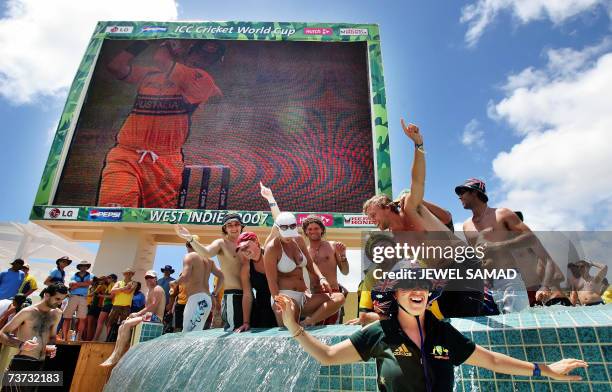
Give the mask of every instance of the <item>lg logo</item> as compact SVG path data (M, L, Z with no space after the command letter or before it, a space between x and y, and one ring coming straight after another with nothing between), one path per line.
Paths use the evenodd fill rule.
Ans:
M51 207L45 209L44 219L57 219L70 220L74 220L78 219L79 208L65 208Z

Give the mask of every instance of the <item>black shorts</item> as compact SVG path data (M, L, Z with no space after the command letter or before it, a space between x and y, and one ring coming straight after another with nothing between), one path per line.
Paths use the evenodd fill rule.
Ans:
M23 355L17 355L13 357L13 358L8 368L9 371L23 372L24 371L39 371L43 369L44 361L35 359L31 357ZM38 386L23 386L11 385L9 382L3 385L2 391L22 391L31 392L38 391Z
M110 313L112 309L112 303L110 304L104 304L101 310L101 312Z
M445 318L458 317L475 317L487 314L484 305L484 282L480 279L463 280L459 279L453 279L448 282L440 296L437 300L441 313ZM463 270L481 268L481 264L480 260L467 260L462 263L458 263L454 268L461 270L462 276L466 274Z
M584 305L587 306L602 305L606 303L602 300L599 301L590 303Z
M184 311L186 304L178 304L178 302L175 306L174 311L174 322L175 328L181 328L182 330L183 322L183 317Z
M274 313L271 306L270 295L263 295L257 294L252 306L251 315L251 319L250 323L252 328L272 328L278 326Z
M9 366L8 370L19 371L37 371L41 370L44 364L44 361L33 358L28 356L22 355L15 355L12 360Z
M101 309L99 306L89 305L88 307L88 311L87 316L91 316L98 317L101 311Z
M222 306L222 314L221 314L223 325L225 331L232 331L243 324L242 302L243 294L243 290L232 289L230 290L225 290L224 292Z

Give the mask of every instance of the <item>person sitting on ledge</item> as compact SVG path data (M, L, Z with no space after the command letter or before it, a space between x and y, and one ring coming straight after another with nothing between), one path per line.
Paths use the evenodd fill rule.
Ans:
M568 268L572 274L568 277L568 281L571 292L570 299L573 304L579 304L589 306L603 304L602 294L608 285L604 283L608 269L606 264L594 262L590 262L583 260L568 263ZM590 272L591 267L596 267L599 271L592 276Z
M99 366L110 367L115 365L127 351L128 349L132 328L144 321L158 323L162 323L165 309L165 293L163 288L157 285L157 275L155 271L150 270L145 273L145 282L148 290L145 307L141 310L135 313L131 313L119 328L118 335L114 350L109 358ZM149 321L146 317L148 313L152 315Z
M272 296L283 294L289 297L300 310L300 314L296 315L298 322L301 315L307 317L301 322L305 326L311 326L329 317L337 312L343 303L335 301L330 297L332 290L330 285L310 256L304 240L298 233L296 217L288 212L282 212L275 218L274 229L279 231L279 236L271 239L265 247L264 258L265 273ZM310 276L313 276L319 280L323 292L314 294L306 293L310 286ZM279 313L275 312L278 325L283 327L283 321Z
M429 280L399 280L394 289L394 295L399 310L396 316L388 319L377 321L356 332L346 340L332 346L328 346L306 332L295 320L296 305L288 296L280 295L275 297L275 306L282 315L283 322L289 332L307 352L323 365L338 365L364 361L375 358L378 372L378 386L381 391L452 391L454 384L454 367L463 363L501 373L514 375L540 377L545 376L558 380L575 381L582 379L579 375L568 375L570 371L580 367L584 368L588 366L585 361L573 359L565 359L548 365L543 363L533 363L513 358L506 355L488 350L474 343L464 336L449 323L439 320L426 309L431 285ZM413 264L403 263L398 263L395 268L413 268Z

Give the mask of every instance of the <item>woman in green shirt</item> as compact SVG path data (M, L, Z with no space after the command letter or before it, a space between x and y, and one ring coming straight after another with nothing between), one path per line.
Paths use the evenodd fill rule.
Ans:
M397 315L387 320L377 321L356 332L348 339L330 347L310 335L294 319L295 307L292 301L281 295L275 297L276 306L282 313L284 324L307 352L324 365L337 365L376 359L378 374L378 384L380 391L452 391L454 383L453 367L463 363L501 373L524 376L546 376L554 379L567 381L580 380L581 376L568 374L572 369L589 366L584 361L573 359L566 359L547 365L543 363L533 363L516 359L503 354L490 351L474 343L465 337L449 323L438 320L427 308L431 282L424 280L398 280L395 289L395 298L399 309Z

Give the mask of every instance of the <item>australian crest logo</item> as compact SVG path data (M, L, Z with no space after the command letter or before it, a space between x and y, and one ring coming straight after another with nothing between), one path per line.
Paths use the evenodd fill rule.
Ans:
M449 360L449 350L441 346L437 345L438 346L434 346L431 354L433 355L435 359L440 359Z

